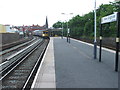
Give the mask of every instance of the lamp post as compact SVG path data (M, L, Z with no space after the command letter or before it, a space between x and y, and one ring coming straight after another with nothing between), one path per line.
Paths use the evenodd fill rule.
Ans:
M94 13L94 59L98 58L97 57L97 47L96 34L96 0L95 0Z
M71 43L70 42L70 30L68 28L68 15L72 15L74 13L65 14L67 13L60 13L63 15L67 15L67 42ZM63 31L62 34L63 36ZM68 40L69 38L69 42Z
M63 22L60 20L62 28L61 31L62 29L61 33L61 37L63 40Z
M62 23L62 40L63 38L63 21Z

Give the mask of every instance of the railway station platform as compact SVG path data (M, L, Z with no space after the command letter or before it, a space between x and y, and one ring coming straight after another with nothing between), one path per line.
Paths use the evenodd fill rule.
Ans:
M31 89L38 88L78 88L111 88L115 90L117 90L118 86L118 72L116 72L114 71L115 57L115 51L113 51L109 49L103 48L102 53L103 51L102 58L102 62L99 62L98 59L93 59L93 45L80 41L73 39L71 39L71 43L68 43L67 44L65 36L62 40L61 37L51 37L50 40L50 42L48 46L44 56L42 60L42 63L39 68L36 75L32 85L31 88ZM97 54L99 51L99 47L97 50Z

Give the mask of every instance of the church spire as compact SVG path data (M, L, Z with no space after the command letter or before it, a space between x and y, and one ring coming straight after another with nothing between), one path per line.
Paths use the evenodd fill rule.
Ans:
M47 28L48 28L48 24L47 15L46 17L46 25L45 23L46 27Z

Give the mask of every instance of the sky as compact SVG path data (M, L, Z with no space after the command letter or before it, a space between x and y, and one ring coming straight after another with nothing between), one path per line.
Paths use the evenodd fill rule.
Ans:
M94 10L94 2L95 0L0 0L0 24L7 24L19 26L20 25L37 25L37 24L41 26L45 25L46 17L47 16L49 27L52 27L53 24L58 21L65 21L77 15L81 15L81 16L89 12ZM107 3L112 2L115 0L96 0L96 2L97 8L102 4L109 4ZM60 13L65 13L64 15ZM71 16L70 13L73 13Z

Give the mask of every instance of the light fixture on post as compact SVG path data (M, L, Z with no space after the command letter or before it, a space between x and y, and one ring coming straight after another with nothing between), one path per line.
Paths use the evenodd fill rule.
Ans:
M70 29L68 29L68 15L72 15L74 13L65 14L67 13L60 13L63 15L67 15L67 21L66 19L67 23L67 42L71 43L70 42Z

